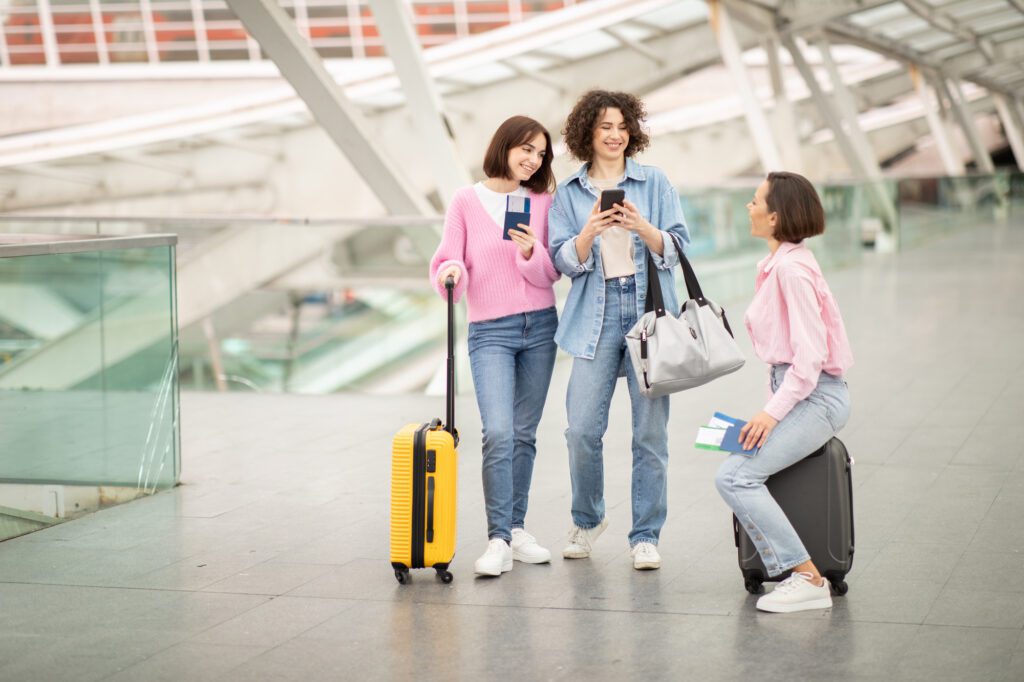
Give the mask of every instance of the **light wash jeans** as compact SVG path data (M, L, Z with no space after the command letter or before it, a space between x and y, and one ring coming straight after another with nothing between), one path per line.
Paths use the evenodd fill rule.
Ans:
M624 368L632 406L632 528L628 536L631 547L642 541L656 544L667 515L667 425L669 413L669 396L651 400L640 394L637 378L627 355L624 335L637 321L636 286L633 276L606 280L603 323L593 359L574 357L567 395L568 427L566 431L572 487L572 518L576 526L587 529L599 525L605 515L603 455L603 437L607 429L610 404L617 380Z
M808 397L798 403L774 428L763 445L753 455L731 454L720 467L716 476L716 486L751 538L770 576L775 577L810 559L808 552L791 524L764 484L767 478L803 459L824 445L847 423L850 413L849 389L844 379L822 372L816 387ZM777 390L789 365L776 365L771 368L771 390Z
M558 322L556 311L554 307L469 324L468 340L469 354L477 401L482 421L483 442L482 473L489 539L500 538L510 542L512 528L523 528L536 453L536 430L542 414L551 378L557 347L553 341Z

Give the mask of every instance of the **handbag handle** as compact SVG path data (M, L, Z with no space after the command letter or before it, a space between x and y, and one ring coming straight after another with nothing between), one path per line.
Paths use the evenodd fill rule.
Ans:
M688 298L697 301L698 305L704 306L708 303L703 294L701 287L691 264L685 255L680 238L673 233L668 232L677 250L680 265L683 271L685 285L687 290ZM658 318L664 316L664 299L652 253L649 248L647 252L648 276L648 294L645 306L645 312L655 311Z
M675 233L668 232L677 250L680 266L683 271L685 285L687 290L688 300L693 300L700 306L707 306L709 302L704 296L701 286L691 264L685 254L681 240ZM663 294L652 253L648 247L647 255L648 277L648 295L645 304L645 312L655 311L658 318L665 315ZM721 314L723 324L730 336L734 336L723 308Z

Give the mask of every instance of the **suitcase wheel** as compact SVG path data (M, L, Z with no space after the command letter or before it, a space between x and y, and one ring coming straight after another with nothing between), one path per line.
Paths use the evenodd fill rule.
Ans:
M445 569L439 568L436 571L438 577L443 583L448 584L452 582L454 577L452 573Z
M747 577L744 582L746 590L751 594L760 594L763 590L762 581L755 577Z
M407 584L410 580L410 575L408 569L394 568L394 573L397 580L400 584Z
M848 591L848 584L843 580L831 580L831 586L833 590L837 595L841 596L845 595Z

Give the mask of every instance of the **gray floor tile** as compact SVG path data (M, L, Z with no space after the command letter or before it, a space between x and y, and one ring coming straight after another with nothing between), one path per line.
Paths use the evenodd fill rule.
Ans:
M276 647L350 608L355 602L343 600L314 598L277 597L220 624L194 635L193 639L204 643L246 646Z
M268 561L254 566L204 587L204 591L255 594L280 595L290 591L314 579L329 570L328 566Z
M1024 627L1024 593L1001 591L983 591L972 585L966 588L951 584L944 588L935 602L925 621L928 625L950 625L993 628L1009 628L1019 630Z
M1008 682L1019 679L1012 676L1011 664L1020 632L1015 630L1004 630L992 628L970 628L926 625L918 629L916 636L894 661L891 673L894 679L919 681L938 680L948 681L985 680Z
M176 682L183 679L194 680L217 680L236 667L266 651L266 647L203 643L190 641L177 644L121 671L109 678L112 682L126 682L134 680L165 680L169 682Z

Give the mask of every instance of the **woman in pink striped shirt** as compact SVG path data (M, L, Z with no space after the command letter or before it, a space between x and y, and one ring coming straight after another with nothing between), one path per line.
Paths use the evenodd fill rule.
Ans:
M792 575L757 601L757 609L774 612L788 612L831 607L830 584L821 576L789 520L764 485L768 477L806 457L826 443L846 424L850 413L849 390L842 376L854 362L840 312L815 258L803 240L825 232L824 210L813 186L805 177L792 173L778 172L769 174L747 206L753 236L766 240L771 254L758 264L754 297L744 319L757 357L771 365L770 375L772 395L762 411L749 420L740 433L745 448L758 447L754 455L731 454L716 475L716 487L747 530L771 577L792 570Z
M547 248L547 218L554 178L551 168L552 146L549 132L536 120L516 115L502 123L491 140L484 161L485 180L459 190L449 205L443 237L431 263L431 278L439 293L445 297L444 280L451 275L455 281L455 301L465 293L468 301L470 362L483 429L482 473L489 539L487 549L474 565L476 574L498 576L512 569L514 560L526 563L547 563L551 554L523 529L536 450L536 432L546 399L556 352L554 340L557 324L553 284L560 276L553 266ZM521 223L504 237L505 212L529 212L529 224Z

